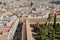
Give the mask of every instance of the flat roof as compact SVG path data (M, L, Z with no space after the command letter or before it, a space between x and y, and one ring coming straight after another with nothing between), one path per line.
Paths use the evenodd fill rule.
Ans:
M11 23L10 27L3 26L5 27L0 27L0 32L3 31L2 35L1 33L0 36L0 40L8 40L8 37L10 29L14 27L15 26L13 26L17 19L15 20Z
M56 4L60 4L60 1L52 1L49 3Z

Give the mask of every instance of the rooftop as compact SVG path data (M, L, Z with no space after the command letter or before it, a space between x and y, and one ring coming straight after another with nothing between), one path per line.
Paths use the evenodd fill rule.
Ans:
M53 1L49 3L55 4L58 4L59 6L60 2L60 1Z
M18 20L18 18L16 18L16 16L11 16L10 18L9 16L1 15L0 17L2 18L0 18L0 40L8 40L9 38L8 37L9 37L9 35L11 34L12 31L14 32L13 30L15 30L15 29L12 29L16 27L14 26L17 20ZM11 36L13 36L11 35ZM15 17L15 18L14 17ZM10 31L11 31L11 32Z

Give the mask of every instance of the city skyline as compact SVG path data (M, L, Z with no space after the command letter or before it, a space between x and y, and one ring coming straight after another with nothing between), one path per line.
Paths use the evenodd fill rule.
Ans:
M53 0L0 0L0 40L60 40L60 0L59 1Z

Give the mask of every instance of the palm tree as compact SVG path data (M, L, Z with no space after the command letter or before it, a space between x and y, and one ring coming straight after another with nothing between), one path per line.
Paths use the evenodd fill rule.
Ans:
M39 27L40 39L41 40L48 40L47 32L46 28L47 27L43 25Z

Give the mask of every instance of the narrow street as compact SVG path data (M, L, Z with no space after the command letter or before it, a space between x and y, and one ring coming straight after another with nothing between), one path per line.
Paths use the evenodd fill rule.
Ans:
M13 40L21 40L22 36L22 27L23 23L19 22L18 26L14 35Z
M24 23L23 22L22 31L22 40L27 40L26 28L26 24Z

